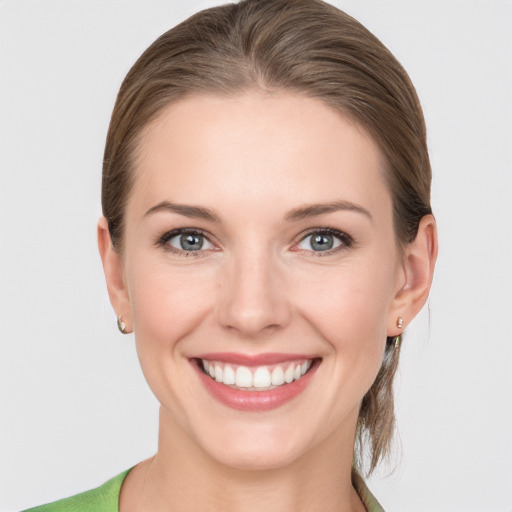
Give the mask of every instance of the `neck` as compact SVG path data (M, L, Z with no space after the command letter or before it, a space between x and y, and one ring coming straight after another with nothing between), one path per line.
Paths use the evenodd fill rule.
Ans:
M178 426L173 422L165 412L160 411L159 453L133 469L123 487L120 503L120 512L135 512L146 510L157 512L198 512L206 510L212 511L233 512L241 510L245 512L275 512L279 511L308 512L315 510L326 512L360 512L365 510L350 482L353 456L353 436L334 435L286 466L275 469L242 469L225 466L214 459L205 452Z

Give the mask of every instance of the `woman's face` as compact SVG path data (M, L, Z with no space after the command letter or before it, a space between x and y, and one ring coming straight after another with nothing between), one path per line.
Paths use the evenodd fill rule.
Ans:
M285 93L273 95L253 92L233 97L195 96L168 106L144 132L135 164L135 183L127 204L123 265L124 287L130 310L123 315L135 332L137 347L144 374L162 406L161 435L182 432L200 452L232 467L265 468L284 466L316 448L343 438L351 450L360 403L378 373L387 335L393 335L398 314L394 299L404 285L404 273L394 237L391 197L383 176L383 160L377 145L360 126L343 117L318 100Z

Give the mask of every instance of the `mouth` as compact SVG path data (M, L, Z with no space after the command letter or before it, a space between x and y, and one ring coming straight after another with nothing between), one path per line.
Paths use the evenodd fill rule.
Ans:
M248 366L231 364L221 361L213 361L204 359L200 359L201 365L204 373L217 382L238 390L261 392L271 390L299 380L307 373L313 363L313 359L291 361L286 363L253 367Z
M321 363L322 359L317 357L281 355L277 354L257 356L247 356L232 354L210 354L191 359L204 385L211 395L223 404L235 409L247 411L263 411L276 408L292 400L304 391Z

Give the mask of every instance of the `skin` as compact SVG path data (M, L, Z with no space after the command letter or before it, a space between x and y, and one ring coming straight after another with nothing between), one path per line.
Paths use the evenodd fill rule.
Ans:
M253 91L234 97L195 96L166 107L144 131L135 165L135 185L127 202L123 253L113 250L104 218L98 226L99 245L112 304L130 331L134 330L141 365L149 384L161 404L158 454L136 467L126 479L121 495L121 511L200 510L358 511L365 510L350 482L354 438L360 402L377 375L387 336L398 336L397 317L403 317L405 327L422 307L428 295L437 251L435 221L431 215L422 219L416 240L401 251L394 237L391 196L384 180L384 163L378 146L359 125L341 116L320 101L288 93L270 94ZM199 379L190 359L206 352L310 354L322 361L305 390L290 402L267 412L236 411L212 398ZM165 233L180 227L205 232L203 250L179 254L170 245L179 246L179 236L163 244L156 243ZM195 218L167 209L150 210L164 201L209 209L218 219ZM330 251L314 251L309 234L328 228L343 232L342 238L334 237L336 248ZM316 204L341 203L346 207L303 217L290 218L291 212Z

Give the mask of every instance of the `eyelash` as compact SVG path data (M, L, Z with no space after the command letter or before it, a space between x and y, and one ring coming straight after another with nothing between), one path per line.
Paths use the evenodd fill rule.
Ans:
M323 251L317 251L302 249L295 249L296 251L309 256L318 257L328 256L353 246L354 240L351 236L344 232L333 228L316 228L301 234L299 241L295 243L293 247L296 247L308 237L314 235L328 235L338 239L340 245L331 249ZM206 250L191 251L181 250L170 245L169 241L174 238L181 235L188 235L204 237L210 244L212 243L206 233L200 230L187 228L183 228L166 232L157 239L156 245L179 256L190 257L201 257L205 255Z
M211 243L207 234L200 230L185 228L170 231L165 233L157 239L156 245L176 255L186 257L199 257L204 256L206 251L203 250L193 251L180 250L170 245L169 241L174 238L181 235L188 235L204 237L204 239Z
M318 228L316 229L308 230L307 232L300 235L300 240L293 246L296 247L308 237L314 235L330 235L337 239L340 243L340 245L331 249L323 251L317 251L301 249L295 249L298 251L308 256L317 257L323 257L332 255L340 251L346 250L354 245L354 240L348 233L332 228Z

